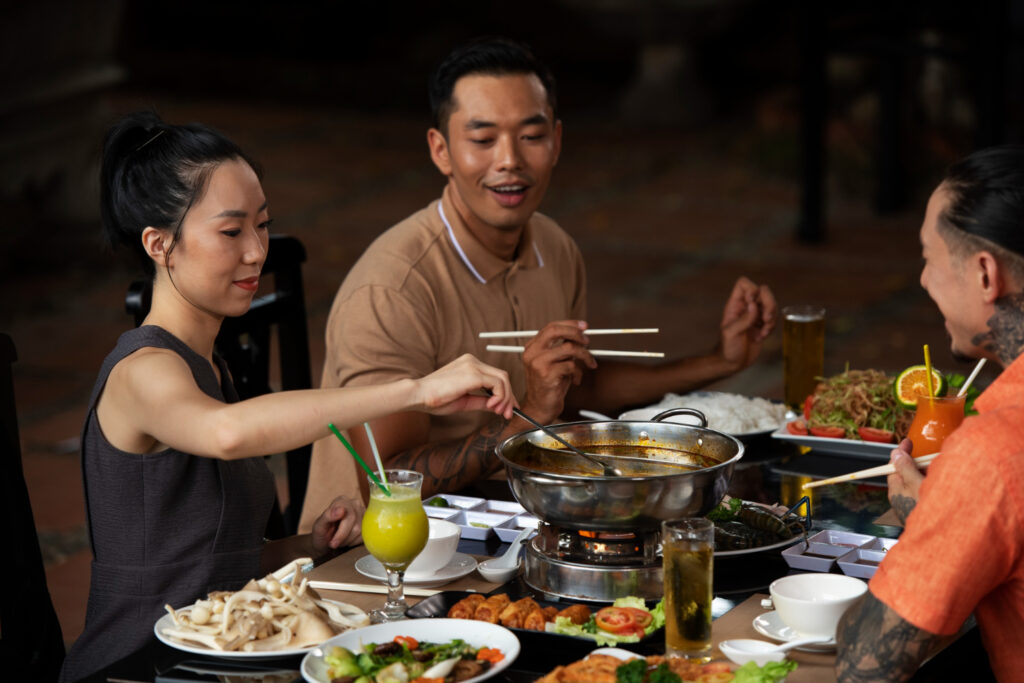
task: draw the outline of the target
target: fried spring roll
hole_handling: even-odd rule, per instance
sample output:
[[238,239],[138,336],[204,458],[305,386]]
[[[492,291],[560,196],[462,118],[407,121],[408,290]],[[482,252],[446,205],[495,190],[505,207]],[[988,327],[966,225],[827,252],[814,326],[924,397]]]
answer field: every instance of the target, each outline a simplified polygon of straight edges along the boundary
[[572,605],[557,613],[556,617],[568,617],[573,623],[578,625],[586,623],[589,619],[591,615],[589,608],[584,605]]
[[540,631],[544,631],[545,629],[546,620],[543,612],[540,608],[529,612],[523,620],[522,624],[522,628],[529,630]]
[[450,618],[473,619],[475,613],[478,606],[484,602],[485,598],[479,594],[472,594],[454,604],[448,611],[447,616]]
[[510,598],[505,594],[500,594],[489,597],[481,604],[477,608],[473,618],[476,620],[485,621],[492,623],[497,623],[502,610],[510,603]]

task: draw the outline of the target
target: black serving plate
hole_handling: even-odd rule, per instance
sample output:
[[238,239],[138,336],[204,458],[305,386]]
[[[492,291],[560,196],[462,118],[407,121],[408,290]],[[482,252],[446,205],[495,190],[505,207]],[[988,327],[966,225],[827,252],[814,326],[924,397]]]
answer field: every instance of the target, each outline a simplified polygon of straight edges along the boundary
[[[524,654],[529,652],[530,666],[542,672],[550,671],[557,665],[583,658],[598,646],[593,639],[561,634],[515,628],[511,628],[520,641]],[[447,617],[449,608],[472,593],[465,591],[443,591],[421,601],[405,613],[411,618]],[[576,601],[550,600],[533,591],[520,582],[507,584],[493,591],[487,595],[506,593],[513,601],[525,597],[533,597],[542,607],[553,606],[561,610],[574,604],[584,604],[593,612],[601,606]],[[637,642],[614,645],[643,655],[664,653],[664,626]]]

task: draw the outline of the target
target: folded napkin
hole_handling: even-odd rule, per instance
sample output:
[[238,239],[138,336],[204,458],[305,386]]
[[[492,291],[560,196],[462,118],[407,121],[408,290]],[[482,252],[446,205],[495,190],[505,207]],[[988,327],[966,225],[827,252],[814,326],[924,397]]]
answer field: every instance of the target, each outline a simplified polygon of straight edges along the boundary
[[[361,574],[355,568],[356,561],[369,554],[364,546],[358,546],[313,569],[307,576],[311,580],[368,584],[379,583]],[[318,590],[324,597],[355,605],[365,610],[380,608],[384,601],[383,595],[345,591],[324,590]],[[485,593],[493,590],[501,585],[484,580],[475,569],[469,574],[444,585],[430,587],[439,590],[472,590]],[[406,602],[411,606],[425,598],[406,595]],[[491,558],[484,555],[473,555],[477,562]]]

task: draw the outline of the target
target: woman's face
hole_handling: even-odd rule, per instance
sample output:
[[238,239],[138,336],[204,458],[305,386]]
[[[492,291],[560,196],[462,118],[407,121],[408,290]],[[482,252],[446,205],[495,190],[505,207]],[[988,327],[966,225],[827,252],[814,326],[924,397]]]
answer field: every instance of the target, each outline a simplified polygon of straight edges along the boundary
[[210,176],[204,196],[186,214],[178,241],[168,258],[171,279],[176,290],[196,307],[218,317],[241,315],[248,310],[258,286],[258,278],[267,254],[269,217],[266,199],[254,170],[244,161],[232,160],[220,164]]

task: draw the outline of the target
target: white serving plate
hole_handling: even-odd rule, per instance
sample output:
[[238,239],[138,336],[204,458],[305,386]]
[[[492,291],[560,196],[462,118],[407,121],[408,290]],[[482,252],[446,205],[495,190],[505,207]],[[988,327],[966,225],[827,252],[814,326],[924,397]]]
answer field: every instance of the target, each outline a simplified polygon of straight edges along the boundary
[[340,646],[355,652],[360,652],[362,644],[390,642],[398,635],[410,636],[422,642],[443,643],[459,638],[473,646],[497,648],[505,654],[504,659],[482,675],[469,679],[464,683],[474,683],[494,676],[510,666],[520,653],[520,644],[515,634],[505,627],[485,622],[457,619],[433,618],[429,619],[412,619],[373,625],[339,635],[324,642],[321,646],[306,654],[301,663],[301,673],[308,683],[329,683],[326,665],[322,657],[329,647]]
[[[302,648],[294,648],[255,652],[215,650],[199,644],[176,640],[162,633],[162,629],[175,627],[171,614],[165,614],[154,624],[154,633],[159,640],[170,647],[185,652],[228,659],[251,660],[274,659],[284,657],[301,655],[312,651],[318,646],[313,646]],[[192,606],[187,606],[175,611],[188,613],[192,610]],[[331,600],[324,600],[338,604],[344,604]]]
[[896,447],[896,444],[888,444],[851,439],[841,439],[821,437],[806,435],[795,435],[788,432],[785,423],[771,434],[772,437],[810,448],[814,451],[830,454],[843,455],[858,458],[888,461],[892,450]]

